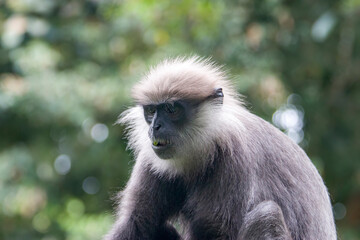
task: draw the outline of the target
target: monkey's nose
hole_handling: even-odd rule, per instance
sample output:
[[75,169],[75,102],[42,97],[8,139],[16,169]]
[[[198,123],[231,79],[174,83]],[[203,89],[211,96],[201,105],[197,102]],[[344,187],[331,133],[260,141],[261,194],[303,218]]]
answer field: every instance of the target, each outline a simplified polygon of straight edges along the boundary
[[161,124],[158,124],[154,125],[154,130],[159,130],[161,128]]

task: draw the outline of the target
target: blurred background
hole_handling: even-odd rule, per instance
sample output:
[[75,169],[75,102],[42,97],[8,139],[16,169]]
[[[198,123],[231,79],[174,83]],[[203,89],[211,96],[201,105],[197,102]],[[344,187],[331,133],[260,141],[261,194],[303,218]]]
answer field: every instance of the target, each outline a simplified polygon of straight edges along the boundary
[[206,57],[210,56],[218,63],[226,66],[239,92],[245,96],[250,111],[271,122],[287,134],[305,150],[323,177],[331,195],[333,208],[340,239],[349,240],[360,240],[360,0],[325,0],[311,1],[265,0],[216,1],[94,0],[0,0],[0,239],[7,240],[27,239],[56,240],[100,239],[113,222],[111,197],[126,184],[133,163],[131,153],[125,150],[124,127],[114,124],[119,114],[132,104],[129,93],[132,85],[153,65],[167,57],[195,54]]

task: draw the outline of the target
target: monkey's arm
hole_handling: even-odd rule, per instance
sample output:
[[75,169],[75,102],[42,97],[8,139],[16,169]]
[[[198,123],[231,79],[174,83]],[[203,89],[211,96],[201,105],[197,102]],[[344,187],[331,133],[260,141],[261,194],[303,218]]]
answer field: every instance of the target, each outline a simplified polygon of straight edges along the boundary
[[278,204],[272,201],[264,201],[257,205],[253,210],[246,214],[243,225],[240,232],[240,240],[263,240],[267,239],[276,240],[291,240],[291,237],[285,222],[282,211]]
[[134,170],[126,188],[122,194],[120,201],[120,207],[117,220],[109,234],[103,240],[136,240],[167,239],[171,240],[180,239],[180,237],[175,229],[171,225],[166,222],[168,218],[175,214],[180,207],[182,199],[180,183],[176,180],[170,181],[164,178],[160,178],[146,169],[142,169],[135,166]]

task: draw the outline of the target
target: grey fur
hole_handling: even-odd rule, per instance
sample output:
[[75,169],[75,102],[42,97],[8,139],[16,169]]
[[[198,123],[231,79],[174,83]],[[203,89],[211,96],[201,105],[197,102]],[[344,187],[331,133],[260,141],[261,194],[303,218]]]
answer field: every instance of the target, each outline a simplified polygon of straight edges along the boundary
[[[275,127],[245,110],[225,88],[224,93],[224,103],[222,107],[208,104],[198,111],[197,122],[188,127],[185,136],[191,146],[186,148],[186,153],[172,160],[163,160],[156,157],[148,146],[149,142],[143,132],[147,127],[138,108],[132,108],[122,116],[122,122],[129,124],[130,147],[134,148],[137,159],[131,177],[120,201],[118,219],[104,240],[143,239],[183,239],[187,240],[206,239],[253,240],[257,239],[296,240],[336,240],[336,232],[328,192],[318,172],[303,150]],[[180,236],[168,222],[174,219],[180,219],[183,230]],[[175,60],[176,64],[181,64],[181,60]],[[194,65],[204,64],[194,61]],[[187,81],[196,81],[193,77]],[[187,62],[187,68],[192,66]],[[205,65],[209,68],[213,65]]]

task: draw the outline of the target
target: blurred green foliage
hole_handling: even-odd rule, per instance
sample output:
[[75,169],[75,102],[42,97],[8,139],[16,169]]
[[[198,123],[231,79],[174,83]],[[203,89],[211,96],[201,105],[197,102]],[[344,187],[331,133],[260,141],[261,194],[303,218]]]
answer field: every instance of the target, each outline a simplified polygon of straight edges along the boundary
[[304,148],[323,176],[332,197],[337,225],[341,239],[360,239],[360,27],[360,0],[323,0],[315,1],[261,0],[221,1],[199,0],[195,1],[113,0],[65,0],[0,0],[0,30],[1,34],[0,57],[0,240],[33,239],[52,240],[99,239],[109,228],[113,220],[111,196],[125,185],[131,169],[131,153],[127,151],[122,126],[114,125],[118,115],[131,104],[129,92],[132,86],[151,65],[166,57],[195,54],[209,56],[228,69],[239,92],[245,95],[251,111],[274,123]]

